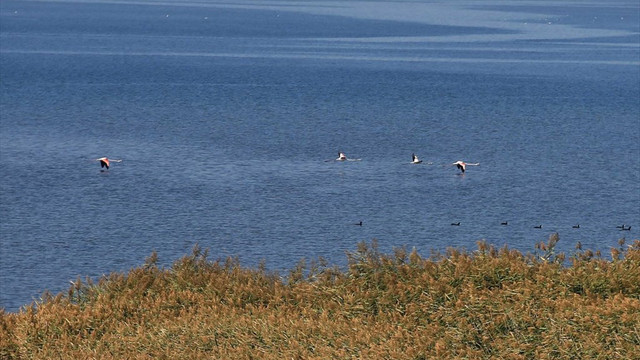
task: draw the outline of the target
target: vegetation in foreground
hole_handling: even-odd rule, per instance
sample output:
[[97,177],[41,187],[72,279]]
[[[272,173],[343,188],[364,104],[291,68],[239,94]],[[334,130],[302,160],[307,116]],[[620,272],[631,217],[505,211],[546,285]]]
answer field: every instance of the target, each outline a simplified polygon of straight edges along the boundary
[[306,265],[302,262],[284,278],[263,268],[249,269],[240,266],[237,260],[208,261],[207,252],[197,248],[167,269],[156,266],[157,256],[153,253],[144,265],[125,274],[112,274],[95,283],[78,281],[64,294],[49,296],[15,314],[0,311],[0,358],[35,359],[412,359],[451,358],[560,359],[640,359],[640,240],[612,249],[611,261],[579,249],[568,257],[552,254],[558,235],[552,235],[547,243],[537,244],[537,253],[527,255],[505,248],[497,249],[481,241],[473,252],[450,249],[445,253],[426,257],[397,248],[393,254],[380,254],[375,242],[359,244],[357,250],[348,254],[349,264],[347,269],[323,266],[322,261]]

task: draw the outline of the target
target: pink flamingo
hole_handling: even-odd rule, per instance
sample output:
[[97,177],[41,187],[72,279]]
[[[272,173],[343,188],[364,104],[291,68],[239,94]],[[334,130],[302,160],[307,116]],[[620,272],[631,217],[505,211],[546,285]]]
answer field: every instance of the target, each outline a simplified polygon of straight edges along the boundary
[[113,159],[111,160],[106,157],[104,157],[96,159],[96,161],[99,161],[101,165],[101,169],[102,168],[106,167],[108,170],[110,165],[110,161],[113,162],[120,162],[123,160],[115,160]]
[[462,173],[464,173],[466,169],[466,166],[477,166],[480,164],[478,163],[466,163],[462,161],[458,161],[454,163],[451,165],[456,165],[458,169],[460,169]]

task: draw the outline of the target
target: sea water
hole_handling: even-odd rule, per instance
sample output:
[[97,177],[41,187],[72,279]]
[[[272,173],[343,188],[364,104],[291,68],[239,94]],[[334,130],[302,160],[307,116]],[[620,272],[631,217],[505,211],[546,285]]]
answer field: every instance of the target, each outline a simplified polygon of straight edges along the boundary
[[[345,251],[355,250],[357,242],[376,240],[384,253],[396,247],[416,248],[423,256],[453,246],[474,250],[479,239],[527,252],[557,231],[560,251],[572,253],[577,242],[606,256],[620,238],[637,239],[640,222],[640,61],[638,1],[357,1],[82,1],[1,1],[0,6],[0,306],[11,312],[39,298],[44,291],[65,291],[73,279],[125,271],[141,264],[155,250],[163,267],[189,253],[196,244],[209,249],[211,259],[236,256],[248,267],[263,261],[269,269],[287,271],[300,260],[324,257],[330,264],[345,265]],[[473,163],[462,176],[452,163],[459,159]],[[105,156],[117,160],[105,171],[95,159]],[[356,161],[335,162],[340,150]],[[424,161],[419,165],[410,164],[412,152]],[[633,227],[628,231],[619,231],[622,224]]]

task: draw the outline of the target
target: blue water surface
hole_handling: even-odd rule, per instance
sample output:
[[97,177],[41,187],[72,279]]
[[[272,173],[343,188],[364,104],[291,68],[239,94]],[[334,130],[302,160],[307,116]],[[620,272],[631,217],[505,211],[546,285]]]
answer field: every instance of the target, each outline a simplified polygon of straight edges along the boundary
[[[210,249],[211,258],[237,257],[250,267],[264,260],[268,268],[281,271],[292,268],[300,259],[326,258],[332,264],[345,265],[347,252],[360,242],[376,239],[385,253],[396,247],[416,248],[423,255],[452,246],[475,249],[478,239],[532,253],[535,243],[558,231],[560,250],[571,254],[577,242],[606,256],[621,238],[638,239],[640,218],[640,37],[637,1],[482,1],[414,2],[296,1],[180,1],[170,2],[30,1],[2,0],[0,12],[0,306],[12,312],[40,297],[44,291],[63,292],[76,277],[93,277],[138,266],[155,250],[166,267],[198,245]],[[451,163],[459,160],[481,163],[462,175]],[[120,160],[104,171],[95,159],[105,156]],[[339,150],[360,161],[335,162]],[[412,152],[424,161],[419,165],[410,165]],[[633,227],[627,232],[615,227],[623,224]]]

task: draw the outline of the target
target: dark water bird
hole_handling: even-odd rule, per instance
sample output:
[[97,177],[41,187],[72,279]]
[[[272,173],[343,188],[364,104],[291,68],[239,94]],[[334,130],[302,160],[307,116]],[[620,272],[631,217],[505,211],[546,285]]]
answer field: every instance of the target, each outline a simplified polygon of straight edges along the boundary
[[624,225],[620,230],[621,231],[629,231],[631,230],[631,226],[626,227],[625,229]]
[[451,226],[460,226],[460,222],[456,222],[458,223],[451,223]]
[[419,160],[417,156],[414,154],[412,154],[412,164],[418,164],[422,163],[422,160]]
[[576,229],[581,227],[580,226],[579,224],[575,224],[577,225],[573,225],[572,228]]
[[361,221],[357,223],[354,223],[354,225],[361,226],[363,225],[363,222]]
[[466,163],[462,161],[458,161],[454,163],[451,165],[456,165],[458,169],[460,169],[462,173],[465,173],[466,169],[466,166],[477,166],[480,164],[478,163]]
[[104,157],[96,159],[96,161],[99,161],[101,165],[101,168],[107,167],[105,168],[109,169],[110,163],[111,162],[120,162],[123,160],[117,160],[113,159],[111,160],[106,157]]
[[537,229],[542,229],[542,225],[538,225],[536,226],[533,227]]
[[506,221],[502,222],[501,221],[501,225],[505,226],[508,225],[508,222]]

